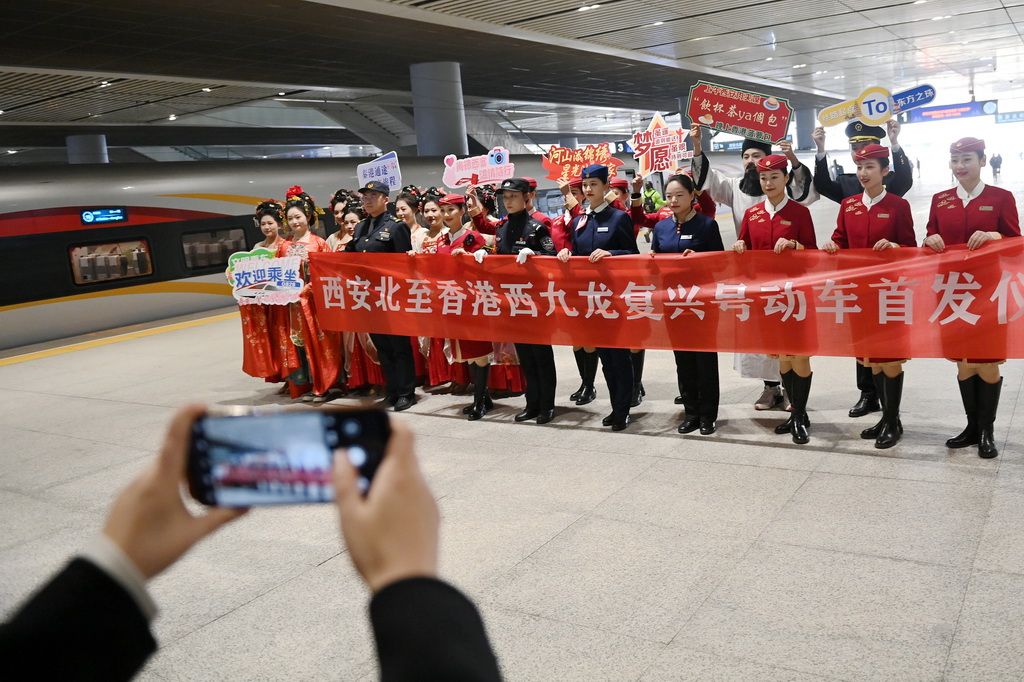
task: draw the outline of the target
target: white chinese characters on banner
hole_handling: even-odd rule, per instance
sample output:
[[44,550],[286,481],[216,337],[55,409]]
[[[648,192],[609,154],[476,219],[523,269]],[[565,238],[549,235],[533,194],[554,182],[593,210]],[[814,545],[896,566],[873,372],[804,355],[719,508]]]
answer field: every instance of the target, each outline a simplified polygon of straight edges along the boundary
[[253,257],[234,260],[228,273],[232,283],[233,295],[240,305],[260,304],[267,305],[285,305],[298,302],[304,283],[301,274],[301,259],[297,256],[270,258]]
[[[791,281],[753,287],[741,282],[718,282],[711,289],[688,283],[671,283],[660,290],[656,285],[631,282],[619,293],[599,281],[588,281],[585,289],[568,292],[550,279],[545,289],[535,291],[534,282],[496,284],[487,280],[460,281],[383,277],[376,283],[357,276],[351,278],[325,277],[320,279],[325,307],[354,311],[391,311],[477,317],[550,317],[556,315],[614,320],[621,318],[615,302],[619,302],[626,320],[652,319],[673,321],[688,312],[699,323],[706,319],[705,303],[732,314],[738,322],[775,318],[785,323],[806,322],[809,309],[831,322],[842,326],[864,310],[860,303],[862,295],[876,297],[879,325],[908,325],[914,321],[914,281],[881,277],[879,282],[863,285],[826,279],[824,284],[800,287]],[[976,326],[981,316],[970,309],[981,286],[972,273],[950,272],[947,276],[937,275],[931,289],[940,296],[926,321],[943,327],[956,322]],[[989,299],[997,303],[998,323],[1004,325],[1024,318],[1024,273],[1006,271]],[[572,305],[570,297],[584,305],[582,311]]]

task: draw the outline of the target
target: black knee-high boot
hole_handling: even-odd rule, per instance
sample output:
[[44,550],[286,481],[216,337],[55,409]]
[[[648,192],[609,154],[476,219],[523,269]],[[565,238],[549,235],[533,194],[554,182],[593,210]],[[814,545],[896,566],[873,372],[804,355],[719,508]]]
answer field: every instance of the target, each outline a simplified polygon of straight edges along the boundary
[[[797,376],[795,372],[791,370],[780,375],[783,387],[792,405],[794,388],[793,378]],[[795,408],[787,420],[781,424],[777,425],[774,430],[776,434],[780,435],[790,433],[793,420],[793,415],[795,415]]]
[[[587,387],[586,372],[586,353],[582,348],[574,351],[575,360],[581,380],[581,384],[578,390],[571,394],[569,399],[574,402],[580,399],[584,393]],[[590,382],[592,386],[593,381]]]
[[631,407],[638,407],[642,402],[643,398],[646,394],[642,383],[642,379],[645,357],[645,349],[635,353],[631,351],[630,356],[633,369],[633,383],[631,403]]
[[475,364],[472,367],[474,382],[474,402],[471,410],[468,415],[468,420],[472,421],[481,419],[493,406],[489,395],[487,386],[489,375],[489,365],[479,366]]
[[813,377],[813,372],[807,377],[801,377],[794,372],[791,380],[794,395],[791,401],[793,407],[791,427],[792,441],[797,444],[806,444],[809,440],[809,419],[806,410]]
[[597,396],[594,384],[596,377],[599,361],[598,353],[596,352],[584,352],[583,392],[575,402],[576,405],[585,405],[595,400]]
[[961,396],[967,419],[967,426],[960,434],[946,441],[946,447],[953,449],[962,448],[979,444],[978,413],[978,386],[981,382],[980,378],[975,375],[963,380],[958,380]]
[[883,390],[880,394],[883,411],[882,425],[875,440],[875,448],[882,449],[890,448],[900,441],[903,429],[900,420],[900,409],[904,380],[904,373],[902,371],[895,379],[884,375]]
[[994,440],[994,425],[1001,391],[1002,377],[996,384],[989,384],[977,376],[978,398],[977,416],[979,435],[979,458],[993,458],[998,456],[998,450]]
[[[883,415],[874,426],[862,430],[861,434],[861,438],[867,440],[872,440],[877,438],[885,421],[884,412]],[[876,393],[884,411],[885,400],[884,387],[884,374],[880,372],[877,374],[873,374],[872,378],[876,389]]]

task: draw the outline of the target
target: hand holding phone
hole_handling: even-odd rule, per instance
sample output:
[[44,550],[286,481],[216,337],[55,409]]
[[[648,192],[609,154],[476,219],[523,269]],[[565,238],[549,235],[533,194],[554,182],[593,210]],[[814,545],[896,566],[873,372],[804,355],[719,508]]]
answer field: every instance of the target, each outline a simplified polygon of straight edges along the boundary
[[368,495],[362,495],[358,471],[340,458],[335,462],[334,473],[342,532],[353,563],[373,592],[399,580],[417,577],[436,577],[438,564],[439,518],[437,504],[420,471],[413,448],[413,434],[404,424],[395,420],[386,452]]
[[333,463],[335,450],[342,450],[356,471],[356,486],[365,494],[382,459],[390,434],[390,427],[386,413],[377,409],[355,410],[336,409],[316,410],[300,409],[262,412],[250,410],[233,411],[229,414],[207,414],[194,421],[189,452],[189,489],[194,498],[206,505],[225,507],[246,507],[268,505],[334,501]]

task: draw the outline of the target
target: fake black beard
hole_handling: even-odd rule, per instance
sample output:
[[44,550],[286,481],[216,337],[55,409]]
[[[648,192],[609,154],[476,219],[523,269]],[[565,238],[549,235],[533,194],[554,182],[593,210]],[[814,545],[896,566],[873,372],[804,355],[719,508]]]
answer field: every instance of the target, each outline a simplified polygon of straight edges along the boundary
[[739,189],[747,195],[756,197],[763,196],[764,193],[760,186],[759,173],[755,164],[750,164],[745,167],[743,176],[739,184]]

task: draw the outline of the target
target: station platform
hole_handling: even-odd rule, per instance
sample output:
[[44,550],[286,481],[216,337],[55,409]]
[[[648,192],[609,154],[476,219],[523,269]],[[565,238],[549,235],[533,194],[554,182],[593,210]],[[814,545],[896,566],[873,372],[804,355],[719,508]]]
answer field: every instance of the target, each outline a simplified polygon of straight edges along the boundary
[[[461,413],[466,396],[428,395],[400,417],[417,433],[417,451],[442,513],[441,573],[478,603],[507,680],[684,680],[1020,679],[1024,664],[1024,366],[1008,361],[996,429],[1000,458],[981,461],[973,448],[949,451],[943,443],[965,423],[952,362],[916,359],[908,363],[902,418],[906,431],[901,444],[882,452],[857,436],[878,417],[850,419],[846,412],[856,398],[853,359],[816,357],[810,403],[811,443],[799,447],[771,430],[787,413],[753,411],[761,382],[739,378],[728,353],[720,355],[722,406],[717,434],[679,436],[674,363],[670,351],[648,351],[645,372],[646,397],[628,430],[614,434],[599,424],[608,407],[606,386],[598,379],[598,401],[580,408],[567,402],[578,381],[570,348],[558,348],[558,413],[549,426],[513,423],[523,398],[502,399],[483,421],[467,422]],[[228,310],[4,353],[0,358],[0,507],[0,617],[6,614],[100,529],[111,498],[150,461],[174,409],[187,401],[223,405],[289,404],[273,387],[241,374],[238,313]],[[333,505],[257,509],[196,547],[150,587],[161,610],[154,626],[161,649],[140,676],[147,680],[270,679],[373,680],[378,676],[367,616],[368,595],[343,550]],[[924,181],[911,197],[922,235],[929,193],[948,186],[944,177]],[[834,222],[835,205],[823,200],[814,215],[830,211]],[[832,232],[821,218],[819,240]]]

